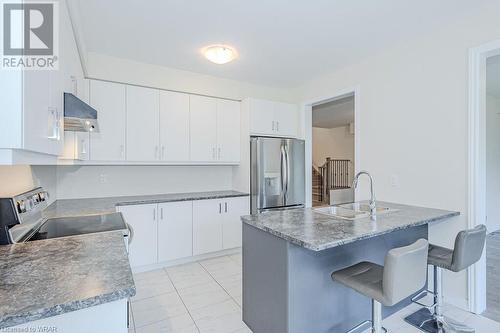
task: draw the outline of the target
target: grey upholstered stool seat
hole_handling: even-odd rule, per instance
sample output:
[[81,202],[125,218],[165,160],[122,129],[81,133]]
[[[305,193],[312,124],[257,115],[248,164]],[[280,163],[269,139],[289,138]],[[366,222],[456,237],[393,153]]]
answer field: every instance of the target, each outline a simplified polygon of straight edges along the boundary
[[362,262],[332,273],[332,279],[372,299],[372,320],[363,322],[352,329],[349,332],[355,331],[371,321],[372,325],[372,331],[378,333],[384,330],[381,324],[382,318],[381,309],[381,305],[391,306],[396,304],[420,290],[426,284],[428,242],[424,239],[420,239],[410,245],[398,248],[392,249],[386,254],[384,266],[369,262]]
[[438,332],[474,332],[474,329],[468,327],[443,316],[442,313],[442,269],[446,269],[454,272],[459,272],[467,268],[475,263],[481,258],[486,238],[486,228],[483,224],[472,229],[460,231],[456,237],[453,250],[432,244],[429,247],[428,260],[428,264],[434,266],[434,292],[425,291],[415,297],[416,299],[428,292],[434,296],[434,302],[430,307],[416,301],[415,302],[425,307],[405,318],[407,322],[423,330],[431,333]]
[[331,278],[355,290],[360,293],[373,299],[379,300],[383,305],[384,296],[382,291],[383,267],[377,264],[369,262],[362,262],[333,273]]
[[435,265],[446,269],[451,270],[452,266],[453,250],[436,245],[430,244],[429,247],[429,254],[428,263],[431,265]]

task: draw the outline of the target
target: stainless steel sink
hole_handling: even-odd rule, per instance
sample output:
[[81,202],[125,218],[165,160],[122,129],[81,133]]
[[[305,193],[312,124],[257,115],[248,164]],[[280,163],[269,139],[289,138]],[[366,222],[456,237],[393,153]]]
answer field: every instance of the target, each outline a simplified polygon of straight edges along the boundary
[[349,209],[344,208],[339,206],[327,206],[329,207],[324,207],[314,208],[313,210],[321,214],[333,216],[339,218],[351,220],[367,217],[369,216],[369,212],[361,211],[357,211]]
[[[370,215],[370,207],[367,203],[359,202],[354,202],[352,203],[343,204],[337,205],[324,207],[314,208],[313,210],[318,213],[327,215],[342,219],[353,220],[369,217]],[[376,207],[376,214],[379,215],[385,214],[391,212],[397,211],[398,210],[387,207]]]
[[[338,207],[356,211],[370,212],[370,208],[369,204],[365,203],[357,202],[352,202],[354,203],[340,204],[339,203]],[[383,213],[395,210],[387,207],[378,207],[377,205],[376,210],[377,215],[378,214]]]

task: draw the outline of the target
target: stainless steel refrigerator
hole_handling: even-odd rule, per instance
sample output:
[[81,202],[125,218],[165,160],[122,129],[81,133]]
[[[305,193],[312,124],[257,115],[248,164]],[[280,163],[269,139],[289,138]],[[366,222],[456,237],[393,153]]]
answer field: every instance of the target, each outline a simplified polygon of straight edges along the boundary
[[271,209],[277,209],[290,208],[304,206],[305,202],[305,145],[303,140],[281,138],[259,137],[251,137],[250,162],[251,213],[255,214]]

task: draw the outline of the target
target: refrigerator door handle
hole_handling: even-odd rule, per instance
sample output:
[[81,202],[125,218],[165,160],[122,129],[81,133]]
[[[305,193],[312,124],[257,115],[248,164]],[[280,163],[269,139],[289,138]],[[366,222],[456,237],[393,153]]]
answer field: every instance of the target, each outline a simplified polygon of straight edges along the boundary
[[281,194],[282,194],[285,201],[286,201],[286,162],[285,149],[283,145],[281,145],[280,148],[280,170],[281,190]]
[[288,195],[289,186],[290,180],[290,165],[289,152],[288,145],[284,147],[286,164],[286,182],[285,187],[286,185],[285,195],[285,199]]

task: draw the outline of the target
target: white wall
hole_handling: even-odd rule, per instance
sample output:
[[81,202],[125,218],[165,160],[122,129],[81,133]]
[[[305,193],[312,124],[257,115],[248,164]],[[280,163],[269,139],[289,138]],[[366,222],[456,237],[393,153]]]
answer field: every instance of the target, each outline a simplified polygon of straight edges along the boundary
[[[500,2],[493,2],[469,13],[467,17],[429,35],[424,35],[417,39],[407,40],[402,44],[379,53],[360,63],[329,74],[306,83],[297,90],[305,104],[315,100],[334,95],[338,92],[353,87],[359,87],[359,125],[360,135],[359,168],[368,170],[374,175],[377,199],[461,211],[461,216],[442,223],[431,225],[429,237],[431,242],[451,247],[457,232],[467,227],[467,92],[468,48],[500,38],[500,26],[498,22]],[[445,298],[460,306],[465,306],[467,299],[467,278],[465,272],[455,274],[446,272],[444,284]],[[391,175],[398,175],[399,185],[391,186]],[[361,187],[362,197],[366,198],[368,191]]]
[[[232,168],[228,166],[58,166],[57,171],[57,199],[117,196],[191,192],[232,189]],[[105,182],[101,182],[101,175],[105,177]]]
[[349,133],[349,126],[343,126],[329,129],[327,128],[312,127],[312,153],[314,165],[319,166],[323,165],[327,157],[331,157],[333,159],[348,159],[354,162],[354,135]]
[[49,193],[49,203],[56,199],[56,166],[39,166],[17,165],[15,166],[0,166],[0,197],[9,197],[32,189],[38,186],[43,186]]
[[487,224],[488,232],[496,231],[500,229],[500,151],[500,99],[497,98],[491,95],[487,95],[486,104],[486,189],[486,206]]
[[286,102],[298,102],[297,97],[289,90],[252,84],[244,82],[226,79],[155,65],[148,64],[89,52],[87,58],[87,75],[92,78],[135,84],[170,90],[201,94],[218,97],[237,99],[241,100],[247,97],[252,97],[268,99]]

